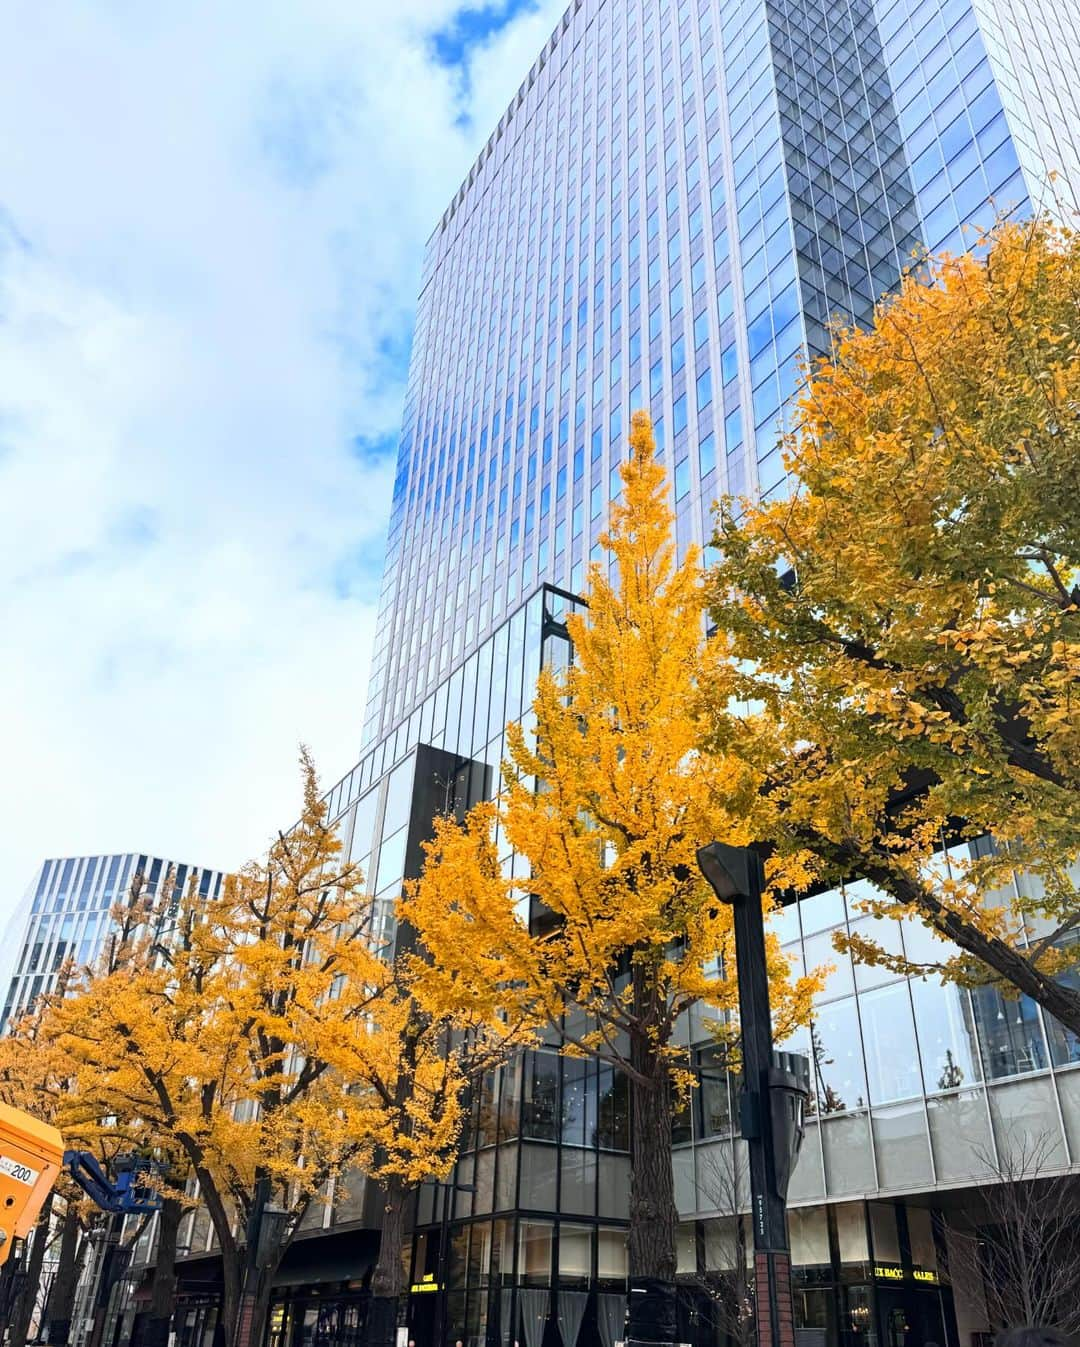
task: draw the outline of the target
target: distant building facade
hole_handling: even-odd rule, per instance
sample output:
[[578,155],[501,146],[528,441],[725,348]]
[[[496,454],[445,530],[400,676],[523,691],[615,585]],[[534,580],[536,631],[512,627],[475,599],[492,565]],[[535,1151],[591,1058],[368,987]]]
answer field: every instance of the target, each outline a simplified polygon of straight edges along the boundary
[[58,858],[44,861],[29,890],[29,912],[0,1019],[0,1032],[6,1031],[42,995],[54,991],[61,968],[69,961],[80,966],[92,963],[103,950],[113,927],[111,909],[129,894],[133,877],[142,874],[147,895],[157,895],[169,877],[175,901],[188,892],[193,879],[198,892],[205,897],[217,894],[222,879],[221,872],[138,853]]

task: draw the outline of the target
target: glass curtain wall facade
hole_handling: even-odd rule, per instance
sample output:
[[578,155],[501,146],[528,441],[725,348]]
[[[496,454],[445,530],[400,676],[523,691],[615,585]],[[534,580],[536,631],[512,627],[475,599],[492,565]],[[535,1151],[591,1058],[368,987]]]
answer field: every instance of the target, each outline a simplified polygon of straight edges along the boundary
[[828,319],[865,320],[918,247],[962,249],[998,209],[1026,210],[1053,197],[1071,205],[1078,189],[1077,15],[1033,0],[840,0],[575,0],[523,82],[428,243],[393,500],[380,621],[363,735],[368,745],[393,730],[541,579],[578,591],[614,489],[631,410],[648,406],[675,483],[681,542],[709,540],[711,503],[723,490],[774,493],[786,489],[775,436],[799,378],[799,359],[826,348]]
[[[673,483],[679,545],[709,543],[711,503],[724,491],[775,495],[788,489],[776,441],[806,358],[828,350],[830,321],[863,322],[921,249],[964,249],[998,212],[1073,205],[1080,187],[1077,17],[1056,7],[975,0],[575,0],[541,52],[428,243],[418,310],[361,764],[331,796],[388,907],[405,866],[403,823],[379,811],[401,762],[420,744],[457,754],[495,783],[505,721],[524,712],[541,658],[566,658],[557,609],[579,590],[615,494],[631,411],[647,406]],[[1076,1046],[1032,1005],[901,978],[834,959],[830,931],[863,922],[854,885],[786,913],[784,934],[799,960],[837,962],[812,1029],[796,1045],[815,1061],[814,1115],[793,1185],[801,1325],[819,1341],[904,1345],[906,1332],[951,1343],[957,1334],[940,1233],[939,1196],[984,1178],[994,1155],[1044,1130],[1062,1167],[1080,1162],[1080,1078]],[[625,1279],[626,1085],[608,1072],[534,1052],[485,1083],[453,1185],[423,1194],[416,1216],[408,1329],[417,1342],[609,1344],[618,1336]],[[704,1016],[686,1024],[686,1046],[702,1077],[676,1146],[686,1341],[721,1342],[725,1330],[709,1288],[734,1259],[729,1197],[743,1179],[740,1146],[731,1136],[731,1082],[714,1068]],[[929,938],[921,926],[891,926],[885,936],[917,954]]]
[[[679,546],[710,541],[712,501],[725,491],[773,496],[788,490],[777,442],[805,358],[827,350],[829,319],[863,322],[919,249],[964,248],[1002,209],[1024,213],[1046,200],[1051,172],[1062,208],[1080,191],[1076,107],[1080,54],[1075,14],[1017,0],[574,0],[433,232],[426,253],[387,546],[386,565],[360,762],[330,793],[331,810],[390,920],[439,790],[446,804],[495,789],[506,721],[525,716],[540,663],[568,658],[563,617],[581,587],[618,484],[631,411],[648,407],[672,480]],[[814,1112],[792,1191],[800,1324],[814,1343],[908,1347],[922,1341],[959,1342],[942,1242],[942,1210],[1026,1129],[1046,1130],[1062,1167],[1080,1163],[1080,1082],[1076,1046],[1032,1006],[854,967],[833,955],[829,932],[863,922],[857,886],[817,897],[785,915],[784,937],[800,960],[838,963],[811,1030],[796,1044],[815,1061]],[[620,1335],[625,1276],[626,1083],[600,1067],[560,1059],[551,1046],[510,1065],[479,1090],[463,1157],[450,1184],[423,1193],[415,1215],[407,1335],[421,1347],[463,1341],[471,1347],[609,1347]],[[681,1216],[682,1338],[700,1347],[725,1341],[717,1279],[745,1256],[730,1212],[744,1201],[744,1161],[732,1131],[731,1083],[716,1066],[704,1015],[685,1025],[686,1048],[701,1077],[674,1153]],[[374,1218],[362,1183],[349,1183],[349,1197],[324,1208],[324,1230],[360,1229]],[[929,938],[919,925],[884,932],[915,954]]]
[[37,998],[54,990],[59,972],[66,961],[85,966],[99,956],[113,927],[111,909],[128,895],[135,874],[143,874],[147,893],[153,895],[171,872],[176,903],[188,891],[193,879],[200,895],[216,896],[222,877],[220,872],[151,856],[134,854],[46,859],[30,888],[30,915],[6,996],[0,1027],[1,1033],[32,1006]]

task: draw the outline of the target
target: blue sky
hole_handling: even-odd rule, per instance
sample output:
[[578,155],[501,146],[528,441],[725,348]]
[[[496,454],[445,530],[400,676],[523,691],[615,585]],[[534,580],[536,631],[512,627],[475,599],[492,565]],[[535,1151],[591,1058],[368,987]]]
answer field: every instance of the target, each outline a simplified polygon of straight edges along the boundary
[[0,14],[0,365],[0,738],[5,755],[0,804],[0,919],[14,909],[42,856],[137,849],[220,865],[238,865],[295,812],[295,745],[310,742],[329,782],[353,762],[358,745],[411,318],[425,239],[561,13],[563,0],[464,5],[448,0],[397,0],[393,6],[338,0],[137,3],[133,0],[9,0]]

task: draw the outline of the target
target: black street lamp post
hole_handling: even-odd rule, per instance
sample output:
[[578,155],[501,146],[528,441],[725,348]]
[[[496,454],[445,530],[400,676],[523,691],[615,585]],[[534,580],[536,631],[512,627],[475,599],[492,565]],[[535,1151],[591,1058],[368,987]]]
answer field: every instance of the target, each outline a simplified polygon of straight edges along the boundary
[[720,901],[733,907],[744,1079],[740,1105],[741,1134],[748,1143],[754,1247],[755,1312],[759,1347],[795,1347],[786,1207],[787,1188],[803,1137],[803,1110],[809,1094],[809,1064],[805,1056],[773,1051],[764,927],[761,902],[764,874],[757,851],[714,842],[697,851],[698,865]]

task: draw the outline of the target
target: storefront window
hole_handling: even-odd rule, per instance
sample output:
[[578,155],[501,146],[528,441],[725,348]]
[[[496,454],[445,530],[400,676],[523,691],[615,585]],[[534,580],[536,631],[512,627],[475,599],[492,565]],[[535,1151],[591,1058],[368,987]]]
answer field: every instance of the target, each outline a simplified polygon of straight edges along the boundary
[[600,1228],[597,1233],[598,1243],[598,1253],[597,1271],[600,1282],[624,1282],[627,1276],[628,1266],[627,1233],[625,1229],[608,1229]]
[[573,1285],[587,1285],[592,1275],[592,1231],[590,1227],[570,1225],[564,1222],[559,1226],[559,1283]]
[[868,1208],[870,1220],[874,1265],[879,1266],[886,1265],[896,1267],[901,1266],[901,1257],[896,1209],[892,1204],[880,1203],[870,1203]]
[[[703,1225],[705,1270],[710,1272],[727,1271],[733,1270],[737,1264],[739,1245],[739,1218],[732,1216],[725,1216],[705,1221]],[[744,1231],[744,1242],[749,1233]]]
[[472,1225],[468,1261],[468,1282],[470,1287],[487,1286],[491,1259],[492,1226],[486,1222]]
[[930,1209],[909,1206],[906,1213],[907,1218],[912,1267],[917,1279],[919,1273],[931,1274],[932,1278],[936,1281],[939,1271],[937,1252],[934,1236],[932,1215]]
[[842,1341],[850,1347],[876,1347],[877,1337],[873,1318],[872,1295],[870,1286],[857,1285],[846,1288],[844,1295],[844,1316]]
[[832,1290],[797,1286],[793,1288],[794,1310],[795,1329],[817,1330],[803,1335],[807,1342],[828,1342],[836,1340],[829,1332],[831,1325],[834,1294]]
[[469,1227],[465,1226],[451,1232],[446,1263],[447,1269],[447,1286],[451,1288],[460,1288],[465,1287],[469,1244]]
[[805,1284],[829,1281],[832,1274],[828,1232],[827,1211],[824,1207],[790,1209],[788,1213],[792,1263],[796,1279]]
[[837,1204],[833,1209],[835,1215],[838,1251],[842,1278],[849,1281],[868,1278],[869,1268],[869,1250],[865,1215],[863,1203]]
[[552,1260],[554,1223],[524,1220],[520,1223],[518,1262],[519,1277],[524,1285],[545,1286],[550,1284],[552,1272]]
[[495,1285],[507,1285],[512,1283],[514,1274],[513,1257],[513,1220],[497,1219],[493,1224],[492,1247],[491,1280]]

